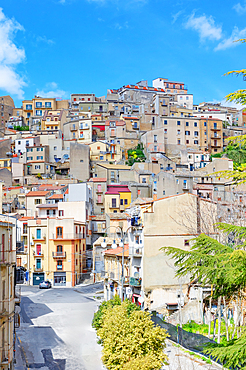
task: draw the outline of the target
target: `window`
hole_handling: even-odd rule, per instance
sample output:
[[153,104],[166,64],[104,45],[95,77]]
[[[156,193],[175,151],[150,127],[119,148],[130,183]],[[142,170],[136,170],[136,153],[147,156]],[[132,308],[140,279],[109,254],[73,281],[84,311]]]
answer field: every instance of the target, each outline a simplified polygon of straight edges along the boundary
[[194,140],[194,144],[198,145],[198,140]]
[[34,203],[37,204],[41,204],[41,199],[35,199]]
[[155,153],[157,150],[157,146],[155,144],[154,149]]
[[54,151],[58,150],[57,149],[57,146],[54,146]]
[[101,157],[100,155],[100,160],[103,160],[104,158],[103,154]]
[[100,195],[98,195],[97,203],[102,203],[102,196]]
[[189,126],[189,122],[186,122],[186,126]]
[[50,118],[47,118],[46,121],[49,122],[50,122]]
[[186,140],[186,144],[189,144],[189,140]]
[[64,210],[59,210],[59,216],[64,216]]
[[57,227],[56,230],[56,237],[58,238],[62,238],[63,236],[63,228],[61,227]]
[[180,135],[180,130],[177,130],[177,134]]
[[21,143],[21,141],[18,141],[18,145],[22,144]]
[[198,131],[194,131],[194,136],[198,136]]
[[167,120],[164,120],[164,124],[166,125],[168,123]]
[[180,125],[180,121],[177,121],[177,125]]
[[116,198],[112,198],[112,208],[115,208],[116,206]]
[[157,135],[154,135],[154,142],[157,142]]
[[27,230],[28,224],[27,223],[23,223],[23,234],[27,234]]
[[31,117],[31,113],[29,111],[27,114],[27,118],[30,118]]
[[217,123],[214,123],[214,127],[216,130],[217,126]]
[[43,156],[37,156],[37,160],[43,160]]
[[36,229],[36,239],[41,239],[41,229]]
[[45,102],[45,108],[51,108],[51,102]]
[[128,199],[124,199],[124,204],[127,205],[128,203]]
[[143,178],[142,181],[142,183],[146,183],[146,178]]
[[194,127],[197,127],[197,122],[194,122]]
[[35,169],[40,169],[40,165],[35,165]]
[[47,216],[51,215],[50,214],[50,210],[47,210],[46,213]]
[[62,260],[58,260],[57,263],[57,270],[63,270],[63,264]]
[[36,260],[36,269],[41,269],[41,260],[42,259],[38,258]]
[[42,102],[36,102],[36,108],[42,108]]
[[177,142],[178,146],[179,145],[181,144],[181,140],[178,139]]
[[204,121],[204,127],[208,126],[207,125],[206,121],[205,123]]
[[33,157],[27,157],[28,162],[29,160],[33,160]]
[[189,246],[189,240],[184,240],[184,244],[185,246]]
[[190,131],[185,131],[185,135],[190,135]]
[[36,115],[38,116],[42,116],[42,110],[36,110]]
[[32,110],[32,105],[31,104],[27,104],[26,106],[26,110]]
[[41,244],[37,244],[36,247],[36,255],[41,255]]
[[167,129],[164,129],[164,133],[167,133]]
[[123,199],[120,199],[120,205],[123,205]]

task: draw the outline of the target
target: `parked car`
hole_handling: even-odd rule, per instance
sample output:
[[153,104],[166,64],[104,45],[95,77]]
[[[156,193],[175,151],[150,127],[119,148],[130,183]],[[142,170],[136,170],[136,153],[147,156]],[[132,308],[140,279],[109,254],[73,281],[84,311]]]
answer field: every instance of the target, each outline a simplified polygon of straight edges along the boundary
[[48,289],[52,287],[51,283],[49,282],[51,281],[42,281],[39,285],[39,289],[44,289],[42,288],[47,289]]

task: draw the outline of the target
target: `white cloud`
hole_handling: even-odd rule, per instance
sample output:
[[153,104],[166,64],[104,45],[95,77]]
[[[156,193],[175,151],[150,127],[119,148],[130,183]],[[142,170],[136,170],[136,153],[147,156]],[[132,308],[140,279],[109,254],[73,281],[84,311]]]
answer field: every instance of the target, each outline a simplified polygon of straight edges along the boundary
[[194,13],[189,17],[189,18],[185,25],[186,28],[189,28],[194,30],[198,32],[201,41],[206,40],[204,39],[216,40],[220,40],[222,36],[222,27],[220,26],[215,25],[215,22],[212,16],[208,17],[206,15],[198,16],[196,17]]
[[63,90],[59,89],[57,83],[53,82],[46,84],[44,89],[42,90],[37,91],[36,95],[40,96],[44,98],[65,98],[68,94]]
[[246,4],[242,5],[241,4],[240,2],[236,4],[233,6],[233,10],[234,8],[236,12],[240,15],[244,14],[246,11]]
[[246,28],[242,29],[241,31],[236,27],[234,27],[234,29],[230,37],[228,38],[223,39],[215,48],[214,50],[216,51],[220,50],[224,50],[229,48],[234,47],[238,45],[239,44],[233,41],[246,37]]
[[23,79],[15,70],[16,66],[20,63],[24,61],[25,57],[25,52],[23,48],[19,48],[15,45],[13,41],[15,33],[20,30],[23,31],[24,29],[18,22],[13,19],[7,18],[4,14],[2,8],[0,8],[0,88],[10,94],[16,95],[20,99],[22,99],[24,95],[23,87],[26,85]]
[[172,19],[172,24],[174,24],[182,13],[183,13],[183,10],[181,10],[176,13],[172,15],[173,21]]
[[38,36],[36,40],[39,42],[43,42],[48,44],[51,45],[56,43],[51,39],[49,39],[45,36]]

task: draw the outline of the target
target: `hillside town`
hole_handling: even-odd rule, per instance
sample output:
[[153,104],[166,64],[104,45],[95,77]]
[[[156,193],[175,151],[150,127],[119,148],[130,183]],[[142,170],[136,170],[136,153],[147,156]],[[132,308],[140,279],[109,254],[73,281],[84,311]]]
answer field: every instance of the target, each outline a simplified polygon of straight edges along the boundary
[[118,295],[122,300],[128,299],[142,310],[152,312],[174,325],[180,324],[181,311],[183,325],[190,321],[203,322],[205,309],[202,302],[211,287],[202,287],[197,280],[191,281],[188,275],[180,279],[176,276],[174,263],[170,257],[163,252],[162,247],[175,247],[189,251],[193,239],[203,233],[216,239],[218,231],[215,226],[217,221],[244,226],[246,199],[246,184],[236,186],[233,180],[218,175],[219,171],[233,171],[234,161],[225,154],[228,138],[246,135],[246,113],[243,109],[217,103],[203,102],[194,105],[193,95],[184,82],[179,82],[160,77],[155,79],[151,83],[145,80],[115,88],[108,88],[105,95],[98,97],[91,93],[72,93],[69,100],[36,96],[22,102],[22,107],[17,107],[10,95],[0,97],[1,118],[0,125],[0,230],[1,236],[0,269],[0,307],[1,369],[14,369],[17,330],[20,330],[23,321],[20,317],[21,288],[27,286],[29,290],[38,287],[42,281],[49,281],[53,288],[77,288],[81,286],[102,284],[102,300],[107,301]]

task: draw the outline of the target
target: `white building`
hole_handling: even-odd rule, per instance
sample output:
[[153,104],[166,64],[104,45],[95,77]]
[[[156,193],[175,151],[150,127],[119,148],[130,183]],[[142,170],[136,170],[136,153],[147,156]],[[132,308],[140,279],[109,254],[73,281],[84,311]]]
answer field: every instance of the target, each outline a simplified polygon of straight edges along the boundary
[[31,137],[32,136],[23,138],[19,139],[16,139],[15,142],[15,154],[19,154],[26,153],[26,148],[30,146],[31,147],[35,146],[39,146],[40,144],[40,138],[39,136],[35,137]]

